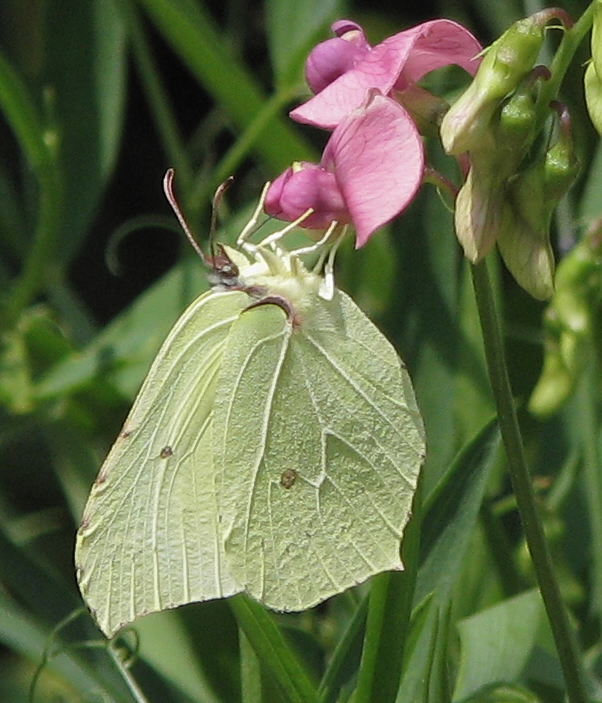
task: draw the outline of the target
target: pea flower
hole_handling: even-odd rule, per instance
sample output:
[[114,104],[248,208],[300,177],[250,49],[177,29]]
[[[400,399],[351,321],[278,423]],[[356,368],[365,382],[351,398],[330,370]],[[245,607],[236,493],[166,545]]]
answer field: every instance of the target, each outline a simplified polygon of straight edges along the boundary
[[297,121],[332,130],[349,112],[364,104],[368,90],[376,89],[384,95],[394,97],[404,104],[403,93],[411,90],[417,81],[432,70],[451,64],[457,64],[473,76],[479,65],[480,45],[470,32],[460,25],[450,20],[439,19],[423,23],[393,35],[374,47],[368,43],[360,26],[348,20],[333,23],[332,29],[336,36],[316,46],[310,54],[306,63],[306,79],[315,96],[291,112],[290,116]]
[[467,258],[474,264],[483,259],[496,243],[507,267],[520,286],[536,298],[544,300],[552,295],[555,263],[550,241],[550,225],[553,211],[574,180],[578,167],[572,142],[570,120],[565,107],[555,102],[549,106],[558,113],[558,139],[552,147],[537,141],[542,128],[541,82],[552,78],[547,67],[535,65],[544,38],[547,22],[557,18],[566,29],[573,25],[570,16],[562,9],[552,7],[517,22],[484,52],[485,56],[471,85],[446,114],[441,125],[441,138],[446,152],[458,156],[467,152],[470,168],[466,180],[457,197],[455,215],[456,234]]
[[363,246],[374,231],[394,218],[409,204],[420,186],[424,171],[424,149],[418,128],[410,112],[413,106],[419,113],[438,108],[439,101],[416,85],[416,81],[432,70],[455,62],[471,74],[476,71],[479,61],[474,59],[481,47],[473,36],[461,26],[448,20],[435,20],[398,33],[374,47],[368,43],[360,26],[343,19],[332,26],[335,37],[316,46],[306,61],[306,79],[315,96],[291,112],[292,119],[334,131],[318,164],[297,163],[277,178],[267,193],[265,209],[268,214],[290,221],[297,219],[310,208],[314,211],[303,222],[304,228],[325,229],[333,222],[355,225],[357,247]]
[[413,198],[422,180],[424,165],[423,147],[417,129],[405,110],[395,101],[376,92],[370,92],[364,105],[344,116],[332,133],[318,165],[302,162],[288,169],[273,182],[266,196],[265,211],[270,215],[289,221],[297,220],[309,207],[315,211],[303,221],[303,227],[311,229],[326,229],[334,220],[340,224],[353,224],[356,232],[356,247],[363,246],[374,231],[388,222],[401,212]]

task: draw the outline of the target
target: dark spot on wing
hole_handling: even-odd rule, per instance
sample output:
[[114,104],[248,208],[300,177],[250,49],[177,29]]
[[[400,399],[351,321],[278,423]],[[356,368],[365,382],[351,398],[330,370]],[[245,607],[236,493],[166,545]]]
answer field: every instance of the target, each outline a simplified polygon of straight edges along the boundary
[[165,459],[171,457],[173,454],[173,448],[168,445],[161,449],[160,456],[160,458]]
[[286,489],[290,489],[294,484],[296,480],[297,476],[297,472],[292,469],[286,469],[282,474],[280,478],[280,485]]

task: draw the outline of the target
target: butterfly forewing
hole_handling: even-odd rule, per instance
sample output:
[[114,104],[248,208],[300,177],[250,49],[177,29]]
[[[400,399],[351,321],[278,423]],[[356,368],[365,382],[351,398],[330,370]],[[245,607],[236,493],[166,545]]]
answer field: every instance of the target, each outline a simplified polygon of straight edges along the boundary
[[240,590],[225,563],[215,491],[215,469],[212,455],[213,435],[213,402],[226,339],[233,323],[249,300],[245,293],[231,292],[208,292],[194,302],[178,320],[158,354],[119,436],[101,469],[88,500],[77,538],[76,557],[80,587],[103,632],[108,635],[141,615],[190,602],[231,595]]
[[[383,570],[401,568],[399,549],[402,532],[409,516],[412,497],[424,451],[424,434],[410,384],[393,348],[346,295],[338,293],[330,303],[316,297],[311,309],[297,320],[279,305],[264,305],[245,311],[231,328],[223,358],[215,407],[215,457],[226,554],[234,578],[253,596],[277,610],[303,610]],[[294,481],[282,481],[283,472],[295,477]]]

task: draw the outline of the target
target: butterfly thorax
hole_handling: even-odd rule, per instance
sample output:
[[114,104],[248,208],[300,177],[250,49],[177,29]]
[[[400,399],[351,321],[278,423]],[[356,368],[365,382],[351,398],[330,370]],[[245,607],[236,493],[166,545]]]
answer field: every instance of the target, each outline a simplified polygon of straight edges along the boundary
[[237,279],[240,289],[245,291],[256,300],[267,297],[276,297],[285,300],[296,315],[302,316],[314,305],[319,292],[323,277],[308,270],[298,258],[293,255],[281,251],[277,253],[269,249],[258,246],[248,254],[226,247],[227,253],[238,268],[239,273]]

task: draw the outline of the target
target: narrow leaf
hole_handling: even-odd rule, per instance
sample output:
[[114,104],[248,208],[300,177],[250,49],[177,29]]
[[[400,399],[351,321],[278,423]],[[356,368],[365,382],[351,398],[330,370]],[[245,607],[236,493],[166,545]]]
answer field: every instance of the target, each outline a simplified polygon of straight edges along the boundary
[[229,604],[240,626],[248,639],[263,667],[270,672],[280,686],[290,703],[317,703],[318,697],[303,667],[269,614],[265,611],[263,607],[244,595],[239,595],[230,599]]

